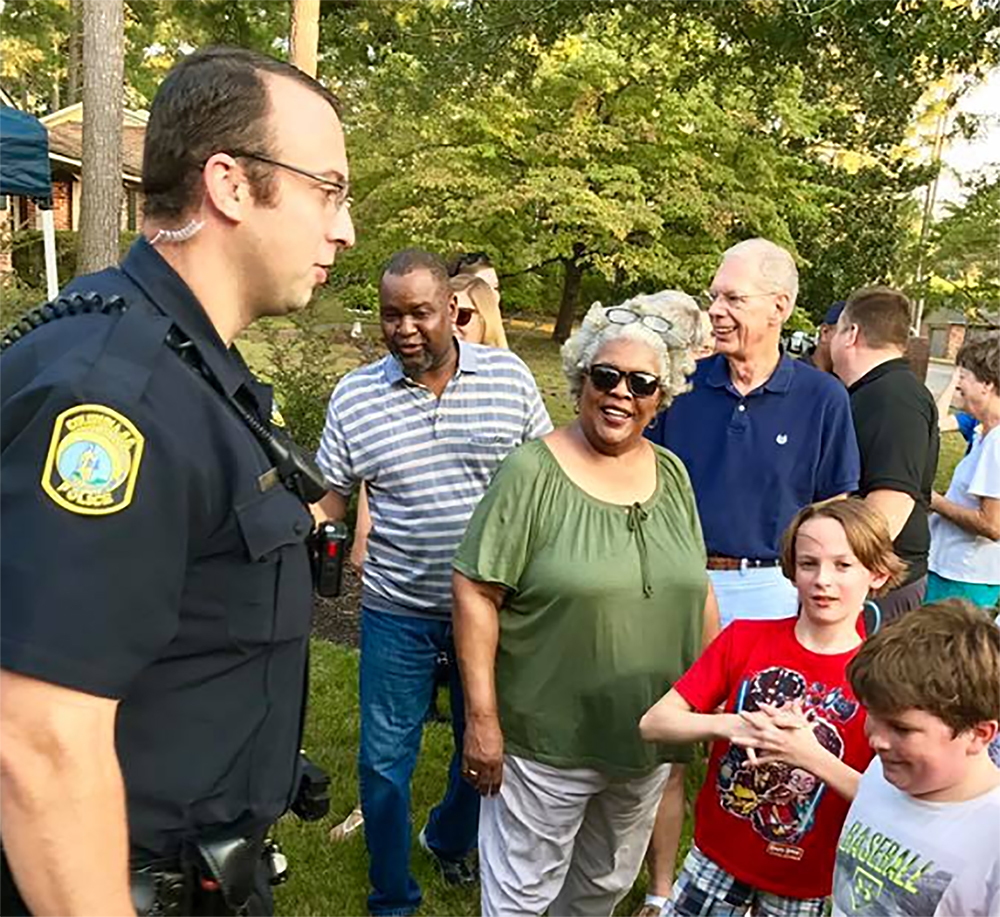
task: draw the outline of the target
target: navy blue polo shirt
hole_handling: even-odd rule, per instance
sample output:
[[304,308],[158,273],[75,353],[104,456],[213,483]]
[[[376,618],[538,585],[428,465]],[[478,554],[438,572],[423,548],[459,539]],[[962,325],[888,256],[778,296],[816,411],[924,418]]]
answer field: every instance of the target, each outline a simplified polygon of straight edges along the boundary
[[674,452],[685,463],[694,489],[708,554],[766,560],[779,557],[782,534],[797,511],[809,503],[857,490],[860,464],[848,394],[837,378],[783,355],[770,379],[744,397],[732,384],[726,356],[718,354],[700,360],[691,378],[692,390],[676,398],[669,408],[661,414],[647,432],[648,438]]
[[255,437],[222,396],[165,344],[170,328],[181,327],[225,391],[268,420],[271,392],[255,380],[235,350],[224,345],[192,291],[145,240],[138,241],[119,268],[75,280],[70,290],[121,296],[130,306],[123,314],[66,316],[34,330],[0,356],[0,489],[3,503],[0,590],[3,616],[0,660],[5,669],[89,694],[117,699],[116,748],[125,783],[133,859],[169,856],[185,841],[213,831],[258,829],[274,821],[287,806],[294,785],[301,732],[312,596],[305,541],[312,522],[301,502],[282,486],[268,486],[271,463]]

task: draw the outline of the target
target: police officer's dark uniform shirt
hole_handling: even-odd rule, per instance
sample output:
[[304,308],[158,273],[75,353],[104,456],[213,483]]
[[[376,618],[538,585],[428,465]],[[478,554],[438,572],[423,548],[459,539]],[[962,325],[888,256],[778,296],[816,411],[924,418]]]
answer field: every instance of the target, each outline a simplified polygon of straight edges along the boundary
[[227,392],[246,400],[266,422],[271,412],[271,392],[255,380],[235,350],[228,351],[189,288],[145,240],[139,240],[119,268],[76,280],[67,291],[119,294],[130,306],[124,314],[76,316],[53,321],[30,333],[0,357],[2,405],[2,667],[94,695],[120,699],[115,742],[126,785],[133,861],[175,853],[181,840],[228,828],[258,830],[286,810],[293,789],[302,718],[312,597],[305,543],[311,519],[299,500],[278,483],[268,488],[259,479],[271,467],[261,446],[219,393],[165,345],[164,337],[175,322],[194,343]]
[[858,493],[863,497],[875,490],[883,489],[905,493],[914,500],[913,510],[894,542],[894,550],[908,565],[906,584],[926,575],[930,539],[927,514],[938,461],[939,439],[937,409],[929,390],[914,376],[906,359],[900,358],[887,361],[875,367],[849,387],[852,412],[861,456],[861,476]]

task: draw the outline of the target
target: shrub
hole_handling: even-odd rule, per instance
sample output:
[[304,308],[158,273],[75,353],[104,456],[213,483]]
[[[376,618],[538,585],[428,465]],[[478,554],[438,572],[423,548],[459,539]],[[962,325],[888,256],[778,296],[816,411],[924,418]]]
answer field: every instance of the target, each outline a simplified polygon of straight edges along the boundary
[[320,325],[310,312],[306,311],[291,317],[288,324],[269,323],[263,327],[269,362],[267,374],[275,390],[275,400],[295,441],[313,453],[318,447],[325,422],[330,395],[342,374],[338,370],[336,356],[347,356],[347,370],[377,358],[380,354],[378,347],[364,338],[358,341],[352,340],[345,329],[330,331],[329,327]]
[[[12,234],[11,249],[13,266],[20,279],[30,287],[45,288],[45,267],[43,234],[41,230],[20,230]],[[57,230],[55,236],[58,283],[60,288],[67,284],[77,274],[78,231]],[[120,235],[120,251],[123,255],[138,236],[139,233],[124,231]]]
[[0,330],[5,330],[12,325],[24,314],[47,301],[47,297],[44,285],[40,288],[26,284],[15,275],[8,275],[0,288]]

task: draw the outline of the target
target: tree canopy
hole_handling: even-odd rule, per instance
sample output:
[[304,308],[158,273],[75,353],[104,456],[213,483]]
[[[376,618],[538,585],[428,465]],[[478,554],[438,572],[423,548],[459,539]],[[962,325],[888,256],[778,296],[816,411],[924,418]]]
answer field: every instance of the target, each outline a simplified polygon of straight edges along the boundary
[[[881,280],[904,284],[915,224],[914,190],[930,180],[934,169],[914,159],[909,137],[919,101],[934,82],[959,73],[974,78],[996,62],[1000,33],[998,6],[961,0],[752,0],[748,2],[660,0],[324,0],[320,5],[319,77],[344,98],[359,242],[336,276],[336,290],[348,303],[373,302],[377,269],[398,247],[417,244],[444,252],[486,249],[497,263],[508,307],[558,315],[556,336],[564,336],[582,301],[621,298],[642,289],[676,287],[695,293],[708,283],[721,250],[742,238],[762,234],[792,248],[800,261],[802,317],[806,323],[856,286]],[[204,43],[226,42],[287,56],[291,3],[127,0],[126,104],[146,105],[175,56]],[[38,108],[69,92],[68,48],[74,26],[71,0],[22,0],[5,4],[1,19],[4,88]],[[950,280],[960,258],[957,252],[946,257]],[[930,238],[938,251],[950,251],[937,233]]]

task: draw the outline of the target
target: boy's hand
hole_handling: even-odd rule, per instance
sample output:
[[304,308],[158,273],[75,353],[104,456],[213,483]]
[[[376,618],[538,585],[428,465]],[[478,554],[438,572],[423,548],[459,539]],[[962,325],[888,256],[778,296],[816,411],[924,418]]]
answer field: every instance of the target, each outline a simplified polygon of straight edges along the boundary
[[758,711],[740,713],[745,728],[738,732],[734,730],[733,743],[747,749],[748,758],[751,764],[762,764],[780,760],[809,770],[817,753],[823,750],[816,737],[812,723],[806,716],[799,701],[779,708],[763,703]]

